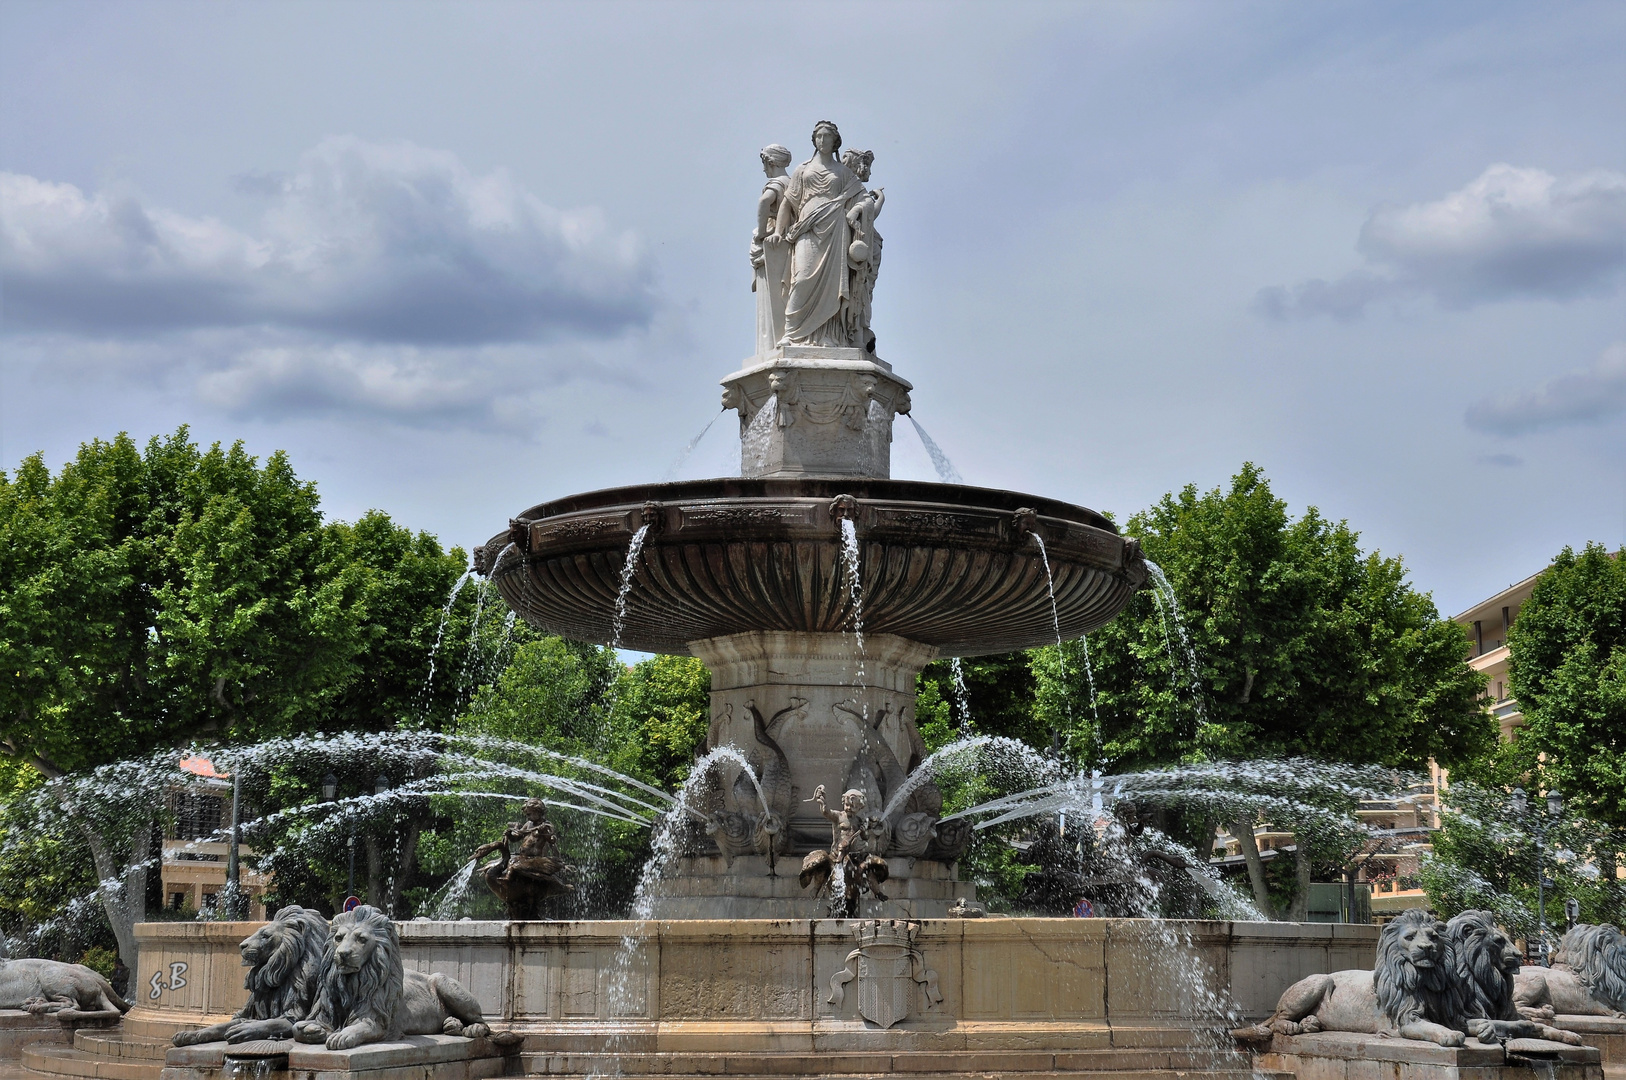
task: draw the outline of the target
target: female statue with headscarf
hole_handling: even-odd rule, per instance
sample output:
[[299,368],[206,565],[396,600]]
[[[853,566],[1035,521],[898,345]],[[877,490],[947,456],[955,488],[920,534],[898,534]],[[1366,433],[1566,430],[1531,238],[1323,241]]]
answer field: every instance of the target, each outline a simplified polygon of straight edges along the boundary
[[854,201],[868,194],[854,173],[835,157],[842,143],[838,128],[830,121],[819,121],[812,133],[815,154],[794,171],[780,201],[776,232],[792,246],[790,282],[786,303],[784,335],[779,344],[805,344],[825,346],[850,346],[840,319],[842,303],[849,290],[848,255],[851,232],[847,211]]

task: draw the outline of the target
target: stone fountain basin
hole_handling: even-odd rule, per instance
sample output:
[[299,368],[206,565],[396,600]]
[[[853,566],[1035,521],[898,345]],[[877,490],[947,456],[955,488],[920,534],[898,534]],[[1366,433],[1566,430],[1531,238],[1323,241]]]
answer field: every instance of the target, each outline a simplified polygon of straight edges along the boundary
[[[852,518],[860,545],[864,634],[892,634],[933,647],[940,656],[999,653],[1053,642],[1077,637],[1108,622],[1147,580],[1137,541],[1122,537],[1104,516],[1082,507],[1010,491],[921,482],[835,478],[763,479],[728,478],[626,487],[575,495],[532,507],[476,553],[476,569],[489,575],[507,602],[534,626],[577,640],[609,642],[626,554],[637,530],[650,527],[635,568],[618,643],[625,649],[687,655],[693,641],[752,631],[843,633],[853,629],[853,604],[842,568],[841,517]],[[1043,537],[1054,581],[1054,619],[1047,578],[1034,532]]]

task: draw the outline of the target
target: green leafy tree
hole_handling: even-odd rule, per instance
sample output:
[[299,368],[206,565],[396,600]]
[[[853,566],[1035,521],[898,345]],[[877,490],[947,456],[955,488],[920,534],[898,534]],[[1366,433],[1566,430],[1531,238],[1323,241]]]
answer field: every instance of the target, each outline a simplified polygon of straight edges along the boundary
[[1421,877],[1433,908],[1446,918],[1469,908],[1496,911],[1500,922],[1517,935],[1533,939],[1538,927],[1538,871],[1553,882],[1545,891],[1547,927],[1562,926],[1564,899],[1573,898],[1580,904],[1582,922],[1617,922],[1622,914],[1612,866],[1623,837],[1619,828],[1571,811],[1552,819],[1544,797],[1527,796],[1527,810],[1521,815],[1514,811],[1508,785],[1489,786],[1454,775],[1444,796],[1441,828],[1432,838],[1432,853],[1422,861]]
[[666,790],[675,790],[685,782],[697,757],[704,753],[710,718],[710,673],[700,661],[691,657],[661,655],[639,662],[627,670],[617,682],[611,723],[615,732],[615,766],[621,771]]
[[1508,635],[1511,691],[1522,707],[1526,723],[1515,744],[1521,764],[1537,776],[1540,788],[1563,790],[1576,810],[1613,825],[1626,825],[1626,558],[1592,543],[1578,553],[1566,547],[1536,583]]
[[[1038,651],[1034,662],[1039,713],[1049,725],[1066,727],[1073,756],[1115,771],[1173,762],[1262,757],[1294,757],[1417,768],[1433,757],[1446,764],[1473,759],[1494,745],[1495,729],[1478,703],[1484,680],[1462,663],[1468,645],[1462,628],[1439,615],[1430,597],[1411,588],[1401,559],[1363,553],[1347,523],[1326,521],[1313,507],[1294,520],[1259,469],[1248,463],[1227,487],[1201,493],[1191,485],[1131,518],[1125,528],[1167,575],[1179,612],[1151,588],[1140,593],[1118,618],[1082,641]],[[1273,911],[1248,822],[1236,822],[1258,905]],[[1311,844],[1299,844],[1300,883],[1308,886]]]
[[940,660],[927,665],[917,678],[916,720],[928,749],[935,750],[961,736],[962,732],[1016,738],[1040,750],[1050,750],[1055,729],[1035,709],[1036,680],[1027,651],[961,658],[959,665],[964,686],[964,706],[955,685],[952,661]]
[[[1616,875],[1626,829],[1626,557],[1591,543],[1578,553],[1567,546],[1538,580],[1508,635],[1511,692],[1523,709],[1525,725],[1504,755],[1503,779],[1537,791],[1559,790],[1566,796],[1571,816],[1593,821],[1607,832],[1590,846],[1601,874],[1594,887],[1599,918],[1618,919],[1626,914],[1626,902]],[[1586,889],[1581,892],[1583,904],[1593,904]]]
[[[25,460],[13,476],[0,473],[0,673],[0,751],[52,778],[105,766],[202,739],[231,743],[290,733],[351,728],[378,729],[406,721],[445,722],[456,694],[444,691],[411,708],[412,693],[423,684],[442,599],[464,564],[462,551],[442,552],[432,538],[400,529],[375,512],[353,525],[324,524],[314,485],[298,479],[281,452],[260,463],[239,445],[200,449],[184,429],[139,448],[126,436],[88,444],[54,477],[39,454]],[[136,964],[131,924],[143,917],[154,834],[165,816],[163,793],[112,781],[75,786],[78,825],[104,884],[104,902],[127,965]]]

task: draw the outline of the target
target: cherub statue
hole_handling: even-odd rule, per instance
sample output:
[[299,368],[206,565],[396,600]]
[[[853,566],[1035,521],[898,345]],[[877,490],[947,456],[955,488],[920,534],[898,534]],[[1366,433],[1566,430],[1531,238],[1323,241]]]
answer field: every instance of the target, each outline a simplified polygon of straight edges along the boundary
[[885,832],[881,820],[864,814],[866,800],[862,791],[853,788],[843,793],[840,810],[832,810],[826,805],[825,788],[822,784],[815,788],[811,800],[832,826],[831,846],[828,850],[811,852],[804,860],[800,878],[803,889],[813,886],[815,897],[830,887],[838,869],[841,873],[840,892],[831,891],[830,907],[831,917],[852,918],[857,916],[860,892],[867,892],[878,901],[888,900],[879,887],[888,877],[888,865],[875,851],[875,839]]
[[481,869],[490,889],[503,901],[510,920],[528,920],[541,918],[540,903],[550,897],[571,891],[575,888],[567,879],[573,868],[564,862],[555,827],[548,819],[544,800],[532,797],[523,804],[523,819],[507,826],[501,839],[478,847],[471,856],[476,861],[495,851],[502,852],[499,860]]

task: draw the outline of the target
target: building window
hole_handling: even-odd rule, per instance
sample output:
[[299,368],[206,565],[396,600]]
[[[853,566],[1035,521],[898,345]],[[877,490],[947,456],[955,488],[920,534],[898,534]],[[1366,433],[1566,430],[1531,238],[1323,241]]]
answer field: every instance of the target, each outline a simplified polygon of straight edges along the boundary
[[176,838],[184,840],[217,839],[223,820],[222,799],[213,795],[181,792],[175,796]]

